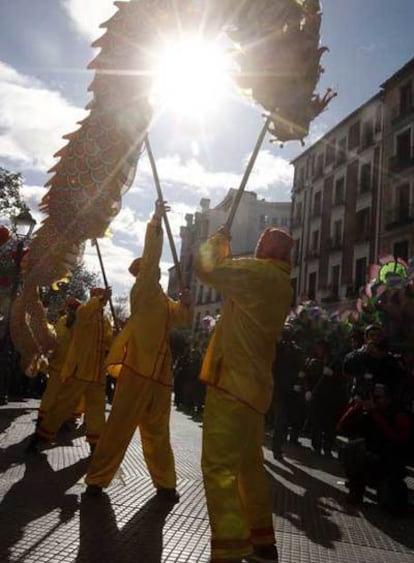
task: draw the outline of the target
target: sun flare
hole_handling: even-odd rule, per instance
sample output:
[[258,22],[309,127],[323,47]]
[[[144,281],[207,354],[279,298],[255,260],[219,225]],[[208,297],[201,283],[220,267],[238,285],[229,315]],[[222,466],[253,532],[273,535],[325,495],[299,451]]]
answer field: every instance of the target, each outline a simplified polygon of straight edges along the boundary
[[164,44],[156,58],[155,76],[151,99],[154,105],[170,109],[182,115],[203,116],[218,109],[225,97],[229,95],[231,83],[231,62],[230,58],[219,44],[210,42],[196,36],[183,36],[179,41]]

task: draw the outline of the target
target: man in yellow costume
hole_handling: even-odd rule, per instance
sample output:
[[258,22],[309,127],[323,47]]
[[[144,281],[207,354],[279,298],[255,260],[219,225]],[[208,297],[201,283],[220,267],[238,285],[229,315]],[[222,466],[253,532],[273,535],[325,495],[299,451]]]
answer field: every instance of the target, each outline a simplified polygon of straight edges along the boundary
[[139,427],[145,460],[157,494],[175,503],[180,499],[176,489],[175,463],[170,441],[169,421],[170,417],[172,378],[169,339],[170,329],[174,326],[189,325],[191,317],[189,291],[183,292],[177,303],[166,296],[159,283],[160,275],[159,265],[163,242],[161,219],[168,208],[164,202],[157,201],[154,214],[147,226],[143,256],[131,263],[130,272],[137,277],[130,296],[131,316],[114,342],[107,359],[108,373],[113,376],[119,376],[109,418],[94,453],[86,478],[88,495],[98,495],[109,485],[121,463],[135,430]]
[[85,415],[86,437],[92,452],[97,442],[105,422],[105,391],[106,375],[104,367],[104,360],[112,340],[112,328],[104,313],[104,308],[111,294],[111,289],[93,288],[90,293],[91,299],[84,304],[80,305],[77,311],[72,337],[61,375],[63,382],[54,404],[48,411],[29,443],[27,450],[29,453],[37,451],[39,444],[53,439],[61,426],[75,410],[83,395],[85,399]]
[[78,299],[72,297],[68,297],[65,302],[65,306],[61,315],[55,324],[56,342],[54,349],[48,360],[48,377],[47,386],[42,398],[38,413],[38,417],[36,425],[38,427],[48,411],[54,404],[63,382],[61,374],[70,343],[76,318],[76,311],[81,303]]
[[282,230],[271,228],[264,230],[258,242],[254,258],[231,259],[228,229],[224,228],[201,245],[195,262],[196,273],[201,281],[213,287],[224,296],[221,316],[210,341],[203,364],[200,378],[208,385],[204,412],[202,469],[211,529],[211,563],[242,563],[246,558],[253,562],[278,562],[278,557],[272,520],[272,505],[269,485],[263,463],[264,416],[272,400],[272,364],[274,360],[275,343],[279,336],[292,301],[292,290],[290,280],[290,252],[292,245],[292,238]]

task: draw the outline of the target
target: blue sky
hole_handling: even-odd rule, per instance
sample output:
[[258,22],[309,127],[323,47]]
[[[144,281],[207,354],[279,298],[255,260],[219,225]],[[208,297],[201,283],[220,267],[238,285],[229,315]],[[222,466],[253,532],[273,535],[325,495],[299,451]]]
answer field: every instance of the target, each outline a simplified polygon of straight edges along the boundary
[[[96,52],[89,44],[102,33],[97,26],[115,11],[111,0],[0,0],[0,165],[23,173],[25,181],[24,195],[35,212],[47,177],[46,171],[54,164],[53,155],[63,144],[62,135],[77,128],[76,121],[82,117],[89,98],[87,87],[94,75],[85,68]],[[339,92],[327,111],[313,122],[308,143],[318,138],[377,91],[383,81],[414,56],[414,36],[412,32],[414,17],[414,0],[326,0],[323,6],[322,41],[331,50],[323,56],[324,73],[318,90],[322,92],[329,85]],[[196,211],[201,197],[210,197],[213,205],[218,204],[229,188],[237,186],[261,125],[261,109],[240,97],[230,98],[204,125],[202,134],[197,122],[179,119],[172,113],[163,114],[156,122],[151,133],[152,143],[166,197],[172,204],[171,225],[179,245],[178,235],[185,213]],[[127,292],[131,282],[125,271],[131,259],[142,252],[143,233],[155,198],[148,162],[142,159],[133,189],[125,196],[123,209],[112,225],[113,238],[101,241],[109,276],[118,292]],[[289,143],[282,149],[265,141],[248,188],[271,201],[289,201],[292,171],[289,161],[302,151],[298,142]],[[97,268],[93,249],[87,249],[86,262]],[[172,261],[166,247],[162,265],[164,273]]]

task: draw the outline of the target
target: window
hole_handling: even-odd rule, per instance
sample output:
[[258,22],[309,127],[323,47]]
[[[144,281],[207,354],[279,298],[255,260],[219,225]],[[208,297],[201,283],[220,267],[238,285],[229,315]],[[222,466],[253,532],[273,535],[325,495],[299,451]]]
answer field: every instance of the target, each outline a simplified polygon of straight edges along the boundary
[[345,162],[346,160],[346,137],[343,138],[338,141],[337,163],[337,164],[341,164]]
[[342,243],[342,219],[334,221],[333,226],[333,242],[335,246],[335,247],[339,247]]
[[370,208],[365,208],[360,210],[360,211],[356,213],[356,228],[357,240],[364,240],[368,239],[370,226],[369,224],[370,212]]
[[322,193],[321,191],[317,191],[314,196],[313,215],[316,216],[320,215],[321,214],[322,204]]
[[277,217],[273,217],[272,220],[272,226],[277,226],[278,224],[278,219]]
[[308,293],[309,299],[314,300],[316,295],[316,272],[313,272],[309,274],[308,281]]
[[362,130],[362,147],[366,147],[371,145],[373,143],[374,137],[374,133],[373,124],[372,120],[368,120],[363,123]]
[[295,221],[300,222],[302,219],[303,206],[303,202],[297,202],[297,204],[295,206],[295,211],[296,209],[295,216]]
[[328,165],[332,164],[335,160],[336,150],[336,139],[332,139],[327,142],[325,157],[325,164]]
[[367,257],[362,257],[364,258],[357,259],[355,263],[355,290],[358,291],[363,286],[365,286],[367,279],[366,280],[367,274]]
[[331,272],[331,292],[333,296],[337,297],[339,296],[340,278],[340,265],[336,265],[332,267]]
[[316,230],[312,232],[311,241],[311,250],[315,252],[318,250],[319,242],[319,230]]
[[396,190],[396,206],[397,220],[399,221],[404,220],[409,218],[410,214],[410,188],[409,184],[404,184],[397,187]]
[[400,104],[399,108],[400,110],[400,115],[404,115],[412,109],[412,86],[411,82],[406,83],[408,84],[403,85],[400,89]]
[[262,230],[266,228],[267,224],[267,219],[268,219],[266,215],[260,215],[259,220],[259,229]]
[[393,252],[394,256],[401,258],[404,260],[408,261],[409,255],[409,244],[408,240],[404,240],[398,242],[394,244],[393,248]]
[[318,178],[322,176],[323,174],[323,165],[324,155],[322,154],[320,154],[317,156],[316,163],[315,178]]
[[397,159],[401,164],[410,160],[411,154],[411,132],[409,128],[408,130],[401,134],[397,136],[396,141],[396,153]]
[[355,123],[349,128],[348,146],[348,150],[352,150],[359,146],[360,142],[360,123],[359,121]]
[[361,166],[360,179],[360,193],[364,193],[370,190],[371,188],[371,163],[366,163]]
[[335,183],[335,192],[334,201],[335,205],[341,204],[344,202],[345,196],[345,180],[343,177],[338,179]]
[[289,225],[289,218],[287,217],[282,217],[280,222],[280,226],[285,227]]

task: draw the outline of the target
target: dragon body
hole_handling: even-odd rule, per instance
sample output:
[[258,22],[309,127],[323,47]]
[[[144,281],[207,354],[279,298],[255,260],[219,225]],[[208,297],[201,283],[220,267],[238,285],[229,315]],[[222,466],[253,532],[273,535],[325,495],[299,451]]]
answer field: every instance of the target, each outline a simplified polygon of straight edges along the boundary
[[271,115],[270,133],[280,142],[302,138],[307,134],[310,122],[323,108],[331,96],[330,92],[321,100],[314,92],[321,71],[320,58],[324,49],[319,47],[320,9],[318,0],[258,0],[241,2],[233,0],[211,0],[205,3],[188,0],[132,0],[128,2],[114,2],[118,12],[100,27],[105,29],[104,35],[92,44],[101,50],[88,67],[96,73],[89,89],[93,97],[87,107],[89,113],[77,130],[65,136],[67,144],[55,154],[58,160],[46,185],[49,189],[39,207],[46,217],[33,239],[28,253],[23,260],[23,288],[14,303],[11,321],[12,338],[21,355],[22,367],[28,372],[35,370],[36,359],[53,347],[54,337],[47,325],[45,313],[39,299],[38,287],[48,286],[67,275],[76,265],[86,240],[101,237],[120,208],[122,196],[132,184],[144,141],[151,124],[153,113],[149,100],[152,84],[153,54],[161,38],[178,36],[183,30],[200,29],[209,36],[224,32],[235,43],[240,71],[238,81],[241,88],[249,91],[254,100]]

